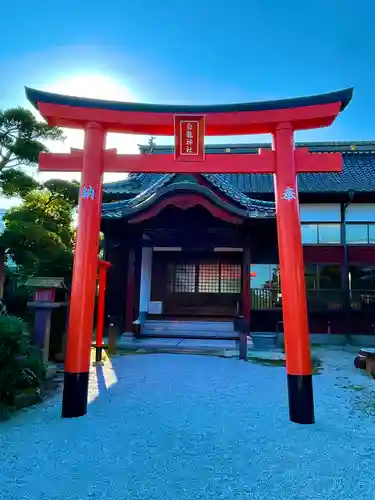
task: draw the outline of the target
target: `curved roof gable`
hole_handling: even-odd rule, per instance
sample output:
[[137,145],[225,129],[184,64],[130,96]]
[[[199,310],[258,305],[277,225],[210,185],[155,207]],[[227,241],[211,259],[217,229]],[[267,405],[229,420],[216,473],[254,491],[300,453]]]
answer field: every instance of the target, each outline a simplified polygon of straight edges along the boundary
[[[105,219],[114,219],[132,216],[149,208],[160,200],[176,193],[189,193],[201,195],[208,199],[215,205],[229,212],[244,218],[260,218],[275,217],[275,204],[272,202],[251,199],[246,195],[238,191],[218,175],[212,176],[210,183],[216,187],[220,191],[225,194],[227,199],[222,198],[213,190],[206,186],[196,183],[185,181],[179,181],[173,182],[176,174],[166,174],[158,178],[153,184],[136,196],[127,200],[109,203],[104,203],[102,209],[102,217]],[[202,175],[207,178],[207,173]]]

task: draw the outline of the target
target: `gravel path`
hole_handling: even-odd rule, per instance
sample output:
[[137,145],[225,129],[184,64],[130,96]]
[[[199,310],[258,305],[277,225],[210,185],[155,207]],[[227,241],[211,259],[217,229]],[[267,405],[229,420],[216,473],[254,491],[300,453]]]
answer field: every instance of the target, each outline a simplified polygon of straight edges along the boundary
[[324,363],[323,373],[314,377],[317,423],[313,426],[300,426],[288,422],[284,368],[241,362],[235,359],[182,355],[138,355],[113,358],[113,369],[108,365],[91,373],[89,414],[81,419],[64,420],[60,418],[60,395],[40,407],[22,413],[10,421],[0,425],[0,500],[67,500],[105,499],[110,500],[195,500],[208,499],[315,500],[372,498],[375,486],[373,458],[375,446],[375,382],[353,368],[353,353],[332,350],[319,353]]

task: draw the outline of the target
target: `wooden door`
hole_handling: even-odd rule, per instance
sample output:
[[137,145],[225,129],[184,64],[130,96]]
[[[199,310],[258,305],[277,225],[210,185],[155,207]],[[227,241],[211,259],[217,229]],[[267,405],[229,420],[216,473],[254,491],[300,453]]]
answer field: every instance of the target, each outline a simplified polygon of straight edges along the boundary
[[161,253],[155,252],[154,257],[152,283],[152,300],[162,300],[164,313],[166,316],[234,317],[236,313],[241,294],[242,264],[241,253],[223,255],[210,253],[171,253],[167,252]]

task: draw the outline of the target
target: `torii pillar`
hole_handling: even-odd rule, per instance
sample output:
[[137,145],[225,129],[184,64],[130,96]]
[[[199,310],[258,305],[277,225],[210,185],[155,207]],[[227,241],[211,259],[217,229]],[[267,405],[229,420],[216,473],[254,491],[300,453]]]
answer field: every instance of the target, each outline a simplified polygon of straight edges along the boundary
[[[27,97],[40,112],[50,125],[83,129],[85,133],[84,150],[72,150],[70,154],[40,154],[39,170],[82,172],[78,216],[78,232],[75,252],[62,411],[62,417],[78,417],[87,413],[87,399],[99,239],[102,181],[102,172],[183,173],[260,173],[274,174],[277,224],[283,304],[283,311],[290,421],[303,424],[314,424],[314,412],[310,348],[297,184],[297,174],[305,172],[339,172],[343,169],[341,153],[313,155],[306,149],[294,149],[293,137],[294,131],[329,126],[351,100],[353,90],[349,89],[322,95],[275,101],[211,106],[177,106],[114,102],[65,96],[26,89]],[[104,150],[106,132],[116,132],[154,135],[175,136],[176,155],[118,155],[115,150]],[[273,150],[261,150],[258,155],[224,154],[204,154],[204,136],[271,133],[274,140]],[[261,216],[269,216],[269,205]]]

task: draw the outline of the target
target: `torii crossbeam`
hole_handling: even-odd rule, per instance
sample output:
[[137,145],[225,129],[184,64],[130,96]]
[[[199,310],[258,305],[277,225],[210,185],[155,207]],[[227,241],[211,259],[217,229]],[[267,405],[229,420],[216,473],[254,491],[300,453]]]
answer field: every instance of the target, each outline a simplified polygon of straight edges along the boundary
[[[289,400],[290,421],[305,424],[314,423],[314,412],[311,361],[297,184],[297,174],[304,172],[340,172],[342,168],[341,153],[325,154],[311,154],[305,149],[294,149],[294,131],[329,126],[352,99],[352,89],[308,97],[275,101],[211,106],[180,106],[114,102],[66,96],[26,89],[27,97],[51,125],[85,130],[84,150],[73,149],[70,154],[41,153],[39,167],[43,171],[82,172],[78,216],[78,228],[74,264],[68,336],[68,353],[75,351],[75,356],[67,356],[65,368],[62,416],[77,417],[86,414],[90,353],[93,319],[102,194],[102,172],[205,173],[265,173],[274,174],[280,270],[283,299],[283,313]],[[105,150],[105,137],[107,132],[175,136],[176,155],[118,155],[116,150]],[[270,133],[274,138],[273,150],[263,150],[257,155],[222,154],[204,155],[204,135],[215,136]]]

